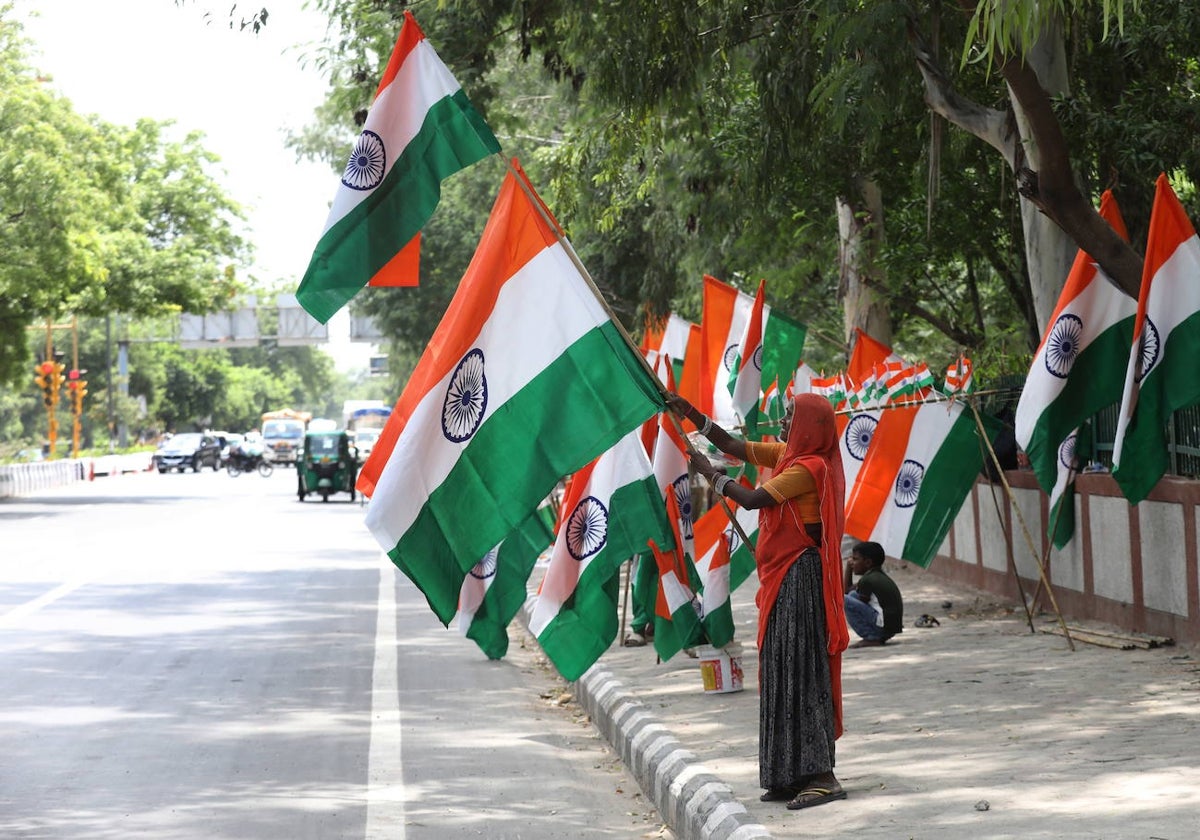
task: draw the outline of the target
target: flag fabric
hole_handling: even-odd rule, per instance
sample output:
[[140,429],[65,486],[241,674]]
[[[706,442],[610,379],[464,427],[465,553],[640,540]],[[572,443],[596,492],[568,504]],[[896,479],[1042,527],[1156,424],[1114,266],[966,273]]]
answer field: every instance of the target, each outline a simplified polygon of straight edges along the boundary
[[1168,467],[1168,449],[1165,431],[1174,411],[1200,402],[1200,377],[1196,372],[1196,361],[1200,356],[1200,240],[1164,173],[1158,178],[1148,234],[1141,290],[1135,323],[1136,329],[1129,354],[1114,446],[1112,475],[1132,505],[1146,498]]
[[532,610],[528,627],[564,679],[575,681],[611,646],[618,630],[619,570],[622,563],[645,548],[650,540],[672,546],[671,531],[658,488],[637,432],[622,437],[616,445],[574,475],[563,504],[564,520]]
[[[1114,286],[1084,251],[1078,252],[1028,373],[1018,405],[1015,420],[1016,441],[1029,457],[1030,465],[1042,489],[1049,493],[1058,481],[1058,453],[1062,442],[1089,417],[1120,399],[1121,372],[1128,361],[1137,304]],[[1099,212],[1123,238],[1127,238],[1124,223],[1110,191],[1102,195]]]
[[323,232],[296,293],[297,300],[317,320],[324,323],[370,281],[385,285],[388,277],[400,276],[403,284],[415,286],[416,244],[411,244],[433,212],[440,198],[441,180],[501,149],[497,140],[427,40],[409,10],[405,11],[400,33],[361,132],[352,149]]
[[466,637],[472,639],[489,659],[501,659],[508,650],[507,628],[527,598],[527,581],[540,554],[552,544],[554,535],[543,512],[550,506],[542,506],[501,543],[487,553],[467,574],[461,586],[456,624]]
[[762,383],[778,380],[782,384],[794,379],[800,366],[807,333],[807,325],[786,316],[776,308],[764,307],[764,318],[762,348]]
[[[865,409],[846,414],[837,414],[835,420],[835,426],[839,435],[839,445],[848,499],[852,495],[857,481],[883,411],[879,409]],[[852,533],[847,528],[846,533]]]
[[786,407],[784,394],[780,390],[779,383],[776,378],[763,389],[763,394],[759,409],[760,416],[769,424],[773,424],[777,427],[786,411]]
[[696,558],[695,565],[700,584],[701,619],[708,645],[723,647],[734,638],[734,626],[730,597],[731,587],[730,544],[725,530],[731,525],[724,509],[719,504],[711,508],[696,521],[694,530]]
[[697,408],[720,425],[730,427],[737,425],[731,394],[728,388],[729,377],[733,371],[741,338],[750,319],[754,299],[730,285],[706,274],[703,279],[703,310],[701,323],[700,374],[700,402],[696,404]]
[[740,342],[738,352],[729,379],[729,387],[734,415],[741,420],[748,434],[754,435],[758,419],[757,408],[762,388],[763,375],[762,366],[763,314],[765,298],[765,282],[761,280],[753,303],[750,316]]
[[682,518],[674,495],[669,493],[666,500],[666,517],[671,521],[674,535],[668,542],[652,541],[651,547],[659,573],[654,622],[654,646],[661,660],[667,661],[682,649],[696,645],[702,636],[701,603],[696,592],[700,584],[695,567],[693,541],[680,533],[679,524]]
[[757,569],[754,551],[757,541],[759,524],[758,511],[740,508],[730,502],[735,518],[742,530],[748,538],[749,542],[744,541],[732,523],[727,522],[724,531],[730,559],[730,579],[729,584],[730,592],[734,591],[755,573]]
[[579,469],[663,407],[659,387],[592,291],[557,236],[547,211],[535,209],[536,195],[515,164],[504,182],[472,262],[360,474],[357,489],[372,497],[365,523],[397,566],[420,588],[443,624],[453,619],[464,575],[492,548],[513,532],[550,492],[561,477]]
[[649,324],[644,334],[642,349],[649,363],[653,365],[660,354],[668,355],[673,362],[682,364],[685,358],[693,324],[675,313],[669,313],[666,318],[656,324]]
[[1048,533],[1056,549],[1063,550],[1075,534],[1075,519],[1074,502],[1076,478],[1092,451],[1091,421],[1087,421],[1077,430],[1073,432],[1060,444],[1057,455],[1057,476],[1055,484],[1049,492],[1049,511]]
[[855,339],[845,373],[850,380],[857,385],[864,382],[871,376],[876,365],[881,364],[891,359],[899,359],[892,351],[889,346],[873,338],[857,326],[854,331]]
[[975,388],[973,376],[973,366],[970,358],[961,355],[956,361],[947,367],[943,389],[943,393],[948,396],[954,396],[959,394],[968,395],[974,392]]
[[787,388],[785,388],[785,397],[789,402],[794,395],[800,393],[808,393],[811,389],[811,382],[817,375],[816,371],[807,364],[801,361],[794,372]]
[[[927,568],[975,481],[983,462],[982,449],[973,415],[959,402],[942,402],[883,410],[856,482],[847,499],[845,532],[863,540],[879,542],[887,553]],[[984,417],[990,438],[999,430],[997,421]]]
[[[702,403],[701,372],[701,360],[703,335],[700,325],[693,324],[689,325],[689,334],[686,353],[683,359],[683,363],[677,373],[678,388],[677,393],[699,408]],[[681,421],[686,423],[685,429],[694,428],[689,421]]]

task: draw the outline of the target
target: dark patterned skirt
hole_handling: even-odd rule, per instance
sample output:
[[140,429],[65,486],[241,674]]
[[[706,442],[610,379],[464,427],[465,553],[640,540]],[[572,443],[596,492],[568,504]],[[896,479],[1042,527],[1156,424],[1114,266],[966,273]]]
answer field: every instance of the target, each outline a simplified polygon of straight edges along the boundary
[[786,574],[768,622],[760,656],[760,786],[767,789],[798,788],[806,778],[831,771],[834,767],[835,751],[834,715],[822,583],[822,567],[819,552],[811,549],[804,552]]

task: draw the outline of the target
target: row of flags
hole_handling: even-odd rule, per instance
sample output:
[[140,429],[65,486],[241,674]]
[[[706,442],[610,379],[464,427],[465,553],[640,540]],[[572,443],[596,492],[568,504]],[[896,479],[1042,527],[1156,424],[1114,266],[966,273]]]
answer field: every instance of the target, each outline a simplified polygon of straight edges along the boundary
[[[553,542],[540,590],[530,608],[531,629],[564,678],[577,679],[615,639],[619,566],[638,555],[659,573],[654,607],[658,653],[666,659],[699,637],[719,647],[733,637],[728,595],[752,573],[757,516],[731,509],[741,527],[734,527],[720,507],[698,518],[692,509],[686,441],[662,402],[662,388],[677,389],[718,422],[757,435],[759,422],[772,420],[788,394],[824,386],[800,360],[807,329],[766,305],[764,283],[753,297],[713,277],[704,277],[702,322],[695,326],[673,315],[647,332],[640,358],[595,292],[561,229],[516,161],[511,160],[477,250],[359,477],[359,489],[371,498],[365,523],[395,564],[415,583],[444,625],[456,620],[488,656],[502,656],[507,647],[506,625],[516,613],[535,562]],[[313,316],[324,322],[368,282],[413,282],[419,231],[437,204],[441,180],[500,148],[406,10],[405,22],[297,297]],[[923,405],[933,386],[927,367],[909,365],[862,332],[833,402],[844,407],[842,431],[855,481],[848,511],[858,537],[881,541],[893,553],[927,565],[979,470],[980,448],[960,401]],[[568,476],[562,504],[551,516],[544,500]],[[970,363],[956,363],[955,390],[966,392]]]
[[[1029,371],[1016,416],[1016,441],[1025,450],[1038,482],[1051,497],[1050,536],[1055,546],[1063,549],[1074,533],[1074,480],[1092,454],[1090,418],[1105,408],[1119,403],[1112,475],[1130,504],[1144,500],[1165,473],[1169,462],[1166,429],[1173,412],[1200,402],[1200,378],[1195,375],[1195,359],[1200,348],[1200,240],[1164,173],[1158,177],[1149,228],[1139,299],[1135,302],[1116,287],[1088,254],[1079,250]],[[1098,212],[1122,238],[1129,240],[1126,226],[1111,192],[1104,191]]]

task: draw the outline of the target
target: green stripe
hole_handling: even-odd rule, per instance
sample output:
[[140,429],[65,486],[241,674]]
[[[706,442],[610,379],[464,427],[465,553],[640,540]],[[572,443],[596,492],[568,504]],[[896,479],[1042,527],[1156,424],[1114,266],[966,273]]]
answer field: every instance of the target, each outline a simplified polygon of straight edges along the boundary
[[542,507],[533,514],[512,534],[505,538],[498,553],[494,578],[473,618],[466,635],[476,643],[489,659],[501,659],[507,651],[508,643],[507,628],[526,600],[528,579],[540,554],[552,543],[554,536],[541,515]]
[[647,541],[652,539],[660,545],[671,540],[671,532],[656,479],[649,477],[617,489],[608,500],[609,517],[607,542],[600,553],[591,560],[572,595],[538,636],[538,642],[564,679],[575,681],[610,647],[616,636],[618,623],[618,570],[623,562],[646,547]]
[[764,331],[763,347],[762,381],[764,388],[778,379],[781,393],[794,375],[802,356],[807,330],[807,326],[772,309]]
[[1057,480],[1057,455],[1060,444],[1087,419],[1106,407],[1121,400],[1125,372],[1132,340],[1133,316],[1122,320],[1096,337],[1077,358],[1061,392],[1042,411],[1032,431],[1029,443],[1025,450],[1038,482],[1047,493],[1051,492]]
[[1196,360],[1200,353],[1200,312],[1183,319],[1163,342],[1161,359],[1142,381],[1134,414],[1126,431],[1120,465],[1113,472],[1113,476],[1129,502],[1136,505],[1146,498],[1169,468],[1168,442],[1165,431],[1174,411],[1200,402],[1200,378],[1196,372]]
[[730,599],[726,601],[719,607],[709,612],[704,616],[703,623],[707,643],[714,647],[723,647],[734,639],[734,626]]
[[453,97],[445,97],[429,109],[419,132],[405,147],[380,186],[324,234],[317,245],[305,275],[295,293],[299,302],[316,320],[325,323],[421,230],[439,203],[442,179],[500,150],[499,143],[461,89]]
[[[964,410],[952,426],[946,438],[927,467],[920,489],[901,557],[924,568],[928,567],[949,530],[983,465],[983,452],[973,415]],[[980,414],[989,438],[994,441],[1002,426],[1001,422],[985,414]]]
[[431,607],[445,625],[453,618],[463,577],[476,561],[519,525],[551,491],[560,478],[581,468],[662,408],[656,385],[611,321],[587,333],[513,397],[486,418],[445,480],[432,492],[414,522],[388,556],[423,591]]

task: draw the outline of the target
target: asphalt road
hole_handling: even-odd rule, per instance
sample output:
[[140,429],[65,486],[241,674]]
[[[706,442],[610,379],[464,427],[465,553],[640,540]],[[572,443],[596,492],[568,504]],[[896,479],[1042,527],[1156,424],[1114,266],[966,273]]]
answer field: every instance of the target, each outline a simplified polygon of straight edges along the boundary
[[287,838],[520,838],[669,836],[625,769],[594,731],[531,641],[516,634],[506,660],[489,663],[472,643],[438,623],[415,588],[392,568],[362,524],[364,509],[341,494],[328,503],[296,501],[294,472],[281,468],[270,478],[219,473],[120,475],[0,505],[0,838]]

